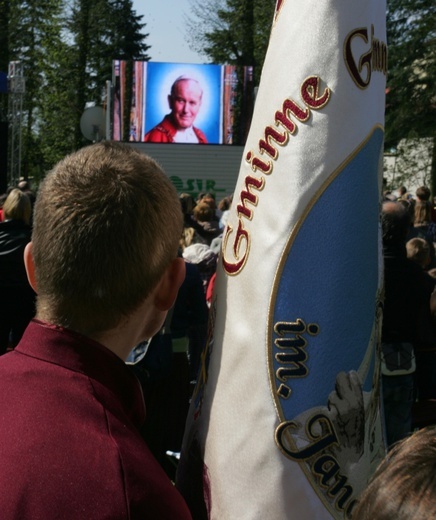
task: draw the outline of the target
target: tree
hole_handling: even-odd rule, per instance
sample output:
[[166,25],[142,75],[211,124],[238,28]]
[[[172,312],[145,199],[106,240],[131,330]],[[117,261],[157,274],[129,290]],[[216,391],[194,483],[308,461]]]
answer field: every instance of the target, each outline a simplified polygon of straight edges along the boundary
[[149,47],[144,40],[148,35],[144,35],[140,32],[146,25],[141,23],[142,16],[137,16],[133,9],[131,0],[76,0],[74,4],[69,29],[76,45],[76,56],[75,89],[77,93],[75,111],[75,143],[76,149],[84,144],[80,129],[80,117],[87,103],[101,104],[103,95],[103,91],[106,81],[111,79],[112,73],[112,60],[119,58],[128,60],[139,59],[149,59],[146,53]]
[[123,140],[129,141],[130,115],[132,103],[133,83],[133,59],[149,60],[150,58],[147,53],[150,47],[144,43],[144,38],[148,37],[148,34],[143,36],[141,32],[146,25],[141,23],[142,16],[137,16],[132,9],[132,1],[116,0],[113,3],[114,14],[112,18],[114,22],[114,34],[116,37],[113,42],[112,59],[116,58],[127,61],[126,80],[123,112],[124,116],[123,128],[124,130]]
[[39,148],[41,155],[41,170],[33,175],[39,179],[43,177],[46,170],[50,168],[63,157],[75,149],[74,135],[76,119],[71,115],[75,113],[76,92],[74,90],[76,84],[74,75],[76,71],[70,66],[74,59],[72,46],[63,39],[58,39],[55,45],[44,45],[47,56],[47,63],[44,73],[44,86],[40,93],[38,117],[38,128],[34,135],[39,143]]
[[[8,0],[0,0],[0,71],[7,74],[9,61],[9,47],[8,43],[9,39],[9,29],[10,1]],[[7,96],[0,93],[0,123],[7,120]]]
[[21,171],[25,178],[34,174],[34,165],[41,165],[41,156],[37,138],[41,103],[41,94],[45,87],[45,72],[50,65],[47,49],[57,48],[61,35],[62,0],[51,0],[43,2],[36,0],[17,1],[10,0],[8,14],[4,21],[7,32],[7,36],[4,42],[6,48],[4,57],[9,61],[18,61],[22,64],[25,80],[25,91],[23,103],[23,111],[21,115],[22,127],[22,166]]
[[386,103],[386,144],[387,148],[395,147],[402,138],[415,137],[434,137],[435,126],[436,32],[436,4],[431,0],[388,0],[387,24],[389,57],[388,88]]
[[[106,81],[112,79],[112,61],[117,58],[128,59],[149,59],[146,53],[149,47],[145,42],[147,35],[142,33],[145,25],[133,9],[132,0],[73,0],[69,3],[62,0],[24,0],[0,0],[0,70],[7,70],[9,62],[15,60],[23,64],[26,87],[22,117],[23,138],[22,157],[22,171],[24,175],[40,178],[64,155],[86,144],[80,130],[80,119],[87,103],[100,105],[106,100]],[[0,118],[7,114],[7,95],[0,98]]]
[[209,58],[212,63],[226,63],[241,66],[253,65],[254,69],[254,80],[256,85],[258,84],[269,40],[273,17],[275,10],[275,0],[192,0],[192,16],[187,19],[188,36],[191,48]]
[[193,0],[192,5],[193,18],[188,19],[187,25],[190,36],[190,47],[209,58],[212,63],[235,65],[238,80],[236,92],[237,93],[234,113],[233,130],[233,144],[243,144],[245,140],[246,129],[251,116],[243,112],[244,100],[244,67],[253,66],[253,86],[259,84],[260,76],[267,48],[275,7],[275,0],[209,0],[205,1]]
[[436,194],[436,143],[435,124],[436,118],[435,109],[436,93],[435,88],[436,68],[436,6],[432,0],[388,0],[387,25],[389,60],[386,105],[386,122],[385,148],[389,151],[403,149],[399,144],[404,139],[429,138],[433,140],[433,157],[431,169],[432,193]]

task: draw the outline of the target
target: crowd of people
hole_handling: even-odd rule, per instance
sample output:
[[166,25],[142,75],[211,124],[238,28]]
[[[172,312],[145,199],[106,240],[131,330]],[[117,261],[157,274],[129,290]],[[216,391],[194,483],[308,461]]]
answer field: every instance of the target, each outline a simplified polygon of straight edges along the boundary
[[423,185],[411,196],[403,186],[394,193],[385,192],[382,208],[382,224],[384,267],[384,303],[382,333],[382,381],[384,413],[388,448],[409,435],[415,427],[436,424],[436,309],[435,276],[436,214],[434,206],[430,199],[430,189]]
[[[154,160],[121,143],[104,142],[89,146],[65,158],[47,175],[36,197],[25,180],[8,190],[1,200],[0,219],[0,355],[0,389],[7,398],[0,401],[1,518],[134,518],[185,519],[192,518],[183,499],[173,485],[177,463],[173,456],[180,452],[186,417],[207,336],[208,319],[223,234],[232,204],[231,195],[217,202],[214,193],[178,194]],[[436,425],[436,212],[427,187],[420,187],[413,196],[402,189],[394,193],[384,193],[381,216],[384,263],[384,294],[381,357],[383,407],[389,454],[362,497],[352,519],[398,518],[390,515],[410,499],[434,512],[434,484],[428,483],[435,466]],[[403,488],[402,471],[410,473],[420,487],[420,496]]]

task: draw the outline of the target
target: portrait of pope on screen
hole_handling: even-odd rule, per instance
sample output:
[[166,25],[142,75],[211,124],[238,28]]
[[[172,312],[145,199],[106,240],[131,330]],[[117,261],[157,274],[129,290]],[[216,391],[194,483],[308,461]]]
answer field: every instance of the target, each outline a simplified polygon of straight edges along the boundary
[[197,80],[187,75],[182,75],[177,78],[172,85],[168,100],[170,111],[163,119],[163,120],[146,133],[144,137],[144,142],[163,143],[194,143],[205,144],[208,142],[205,133],[193,124],[202,106],[203,88]]

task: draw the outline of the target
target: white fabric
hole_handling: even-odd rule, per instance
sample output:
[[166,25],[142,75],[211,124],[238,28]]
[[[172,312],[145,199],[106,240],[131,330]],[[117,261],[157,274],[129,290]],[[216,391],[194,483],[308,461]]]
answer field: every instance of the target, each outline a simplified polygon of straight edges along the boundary
[[[194,444],[198,441],[210,487],[207,501],[211,520],[308,519],[349,518],[354,502],[384,452],[377,396],[371,385],[377,378],[374,352],[379,343],[381,264],[378,210],[381,176],[380,163],[384,118],[385,71],[372,70],[369,85],[361,87],[352,75],[346,62],[346,42],[352,31],[362,28],[369,38],[359,35],[351,39],[351,52],[356,62],[371,49],[371,25],[382,52],[385,47],[385,3],[381,0],[293,0],[279,1],[248,138],[223,243],[211,312],[211,330],[190,412],[181,460],[178,484],[184,494],[191,492],[188,478],[194,471],[191,457]],[[275,122],[286,100],[291,100],[308,113],[306,121],[289,115],[296,127],[292,134]],[[309,76],[318,81],[319,92],[306,88],[309,98],[329,97],[321,107],[311,108],[303,101],[300,89]],[[268,128],[287,138],[282,144],[269,140],[277,152],[274,158],[260,149]],[[271,167],[268,173],[254,167],[253,156]],[[368,68],[362,67],[360,80],[366,81]],[[286,399],[280,392],[290,392]]]
[[178,130],[174,136],[173,140],[177,143],[197,143],[199,142],[198,138],[195,133],[192,126],[182,130]]
[[198,264],[206,260],[206,261],[214,257],[216,254],[207,244],[196,243],[186,247],[183,251],[183,258],[188,262],[194,264]]

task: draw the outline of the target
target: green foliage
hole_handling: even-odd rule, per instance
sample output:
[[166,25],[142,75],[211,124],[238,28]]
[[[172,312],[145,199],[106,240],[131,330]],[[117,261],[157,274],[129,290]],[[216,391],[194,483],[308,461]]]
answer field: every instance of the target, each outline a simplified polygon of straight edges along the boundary
[[58,47],[60,39],[62,2],[57,0],[42,3],[37,0],[28,0],[24,2],[18,2],[14,0],[9,2],[10,6],[8,24],[7,57],[9,61],[20,61],[23,67],[25,80],[25,92],[23,102],[22,125],[23,130],[22,135],[23,148],[22,153],[22,174],[27,177],[34,164],[41,165],[41,151],[38,145],[38,132],[41,122],[40,117],[44,92],[47,87],[46,72],[50,65],[50,49]]
[[[10,11],[10,0],[0,0],[0,72],[7,73],[8,71],[9,55],[7,42],[9,37],[9,30],[8,23]],[[7,121],[7,110],[8,100],[6,94],[0,94],[0,122]]]
[[[436,192],[436,158],[435,105],[436,93],[435,88],[436,68],[436,5],[433,0],[388,0],[387,24],[388,46],[388,75],[386,103],[385,138],[385,150],[394,151],[401,157],[402,144],[407,140],[413,143],[418,138],[423,142],[430,143],[430,159],[428,183],[434,196]],[[410,171],[412,176],[422,171],[422,167],[411,165],[403,165],[404,171]],[[404,179],[405,184],[412,180]]]
[[[112,79],[112,60],[117,58],[132,59],[150,59],[147,55],[148,46],[145,42],[147,35],[142,32],[145,26],[133,8],[131,0],[73,0],[69,3],[62,0],[25,0],[0,0],[0,70],[14,60],[20,61],[23,65],[26,87],[23,103],[22,125],[23,131],[22,174],[40,179],[60,159],[68,153],[88,143],[83,137],[80,130],[80,119],[87,103],[101,105],[106,101],[106,81]],[[0,115],[5,103],[3,98],[0,102]]]
[[[389,63],[386,104],[385,142],[386,150],[394,151],[403,139],[429,138],[435,140],[435,103],[436,95],[435,86],[436,72],[435,67],[436,47],[436,5],[434,0],[388,0],[387,22]],[[256,0],[191,0],[192,8],[191,18],[187,20],[191,48],[208,57],[212,63],[227,63],[239,65],[254,65],[254,84],[258,84],[268,44],[275,4],[275,0],[264,1]],[[436,164],[433,160],[432,173],[435,194],[436,192]]]
[[85,142],[80,130],[80,117],[87,103],[101,104],[104,94],[105,82],[112,79],[112,60],[117,58],[130,59],[136,58],[148,59],[146,52],[149,48],[144,41],[145,36],[141,32],[145,25],[140,23],[141,17],[136,15],[132,8],[132,0],[76,0],[73,4],[71,20],[68,29],[74,39],[73,60],[76,70],[74,78],[76,96],[74,117],[75,123],[74,146],[79,149]]
[[389,61],[386,104],[386,149],[395,148],[402,138],[435,137],[435,84],[436,72],[435,67],[436,45],[436,5],[433,0],[388,0],[387,26]]
[[[87,103],[105,104],[105,82],[111,79],[113,59],[149,59],[142,18],[133,9],[131,0],[44,0],[0,0],[0,70],[7,71],[9,61],[18,60],[23,63],[26,82],[23,119],[23,174],[41,177],[61,157],[86,143],[80,132],[80,118]],[[388,0],[387,26],[388,30],[389,64],[386,118],[386,149],[394,149],[402,139],[423,137],[435,139],[435,55],[436,7],[433,0]],[[237,65],[240,76],[244,65],[252,65],[254,69],[254,85],[258,84],[268,44],[276,0],[191,0],[192,9],[187,25],[191,48],[201,53],[213,63],[225,63]],[[7,110],[7,95],[0,97],[0,120],[5,118]],[[435,163],[432,176],[436,178]]]
[[276,0],[192,0],[192,18],[187,20],[188,33],[191,48],[206,56],[212,63],[245,66],[250,65],[254,67],[254,82],[258,85],[268,43],[275,7]]
[[9,57],[8,41],[9,37],[9,29],[8,22],[10,14],[10,0],[0,0],[0,71],[7,72],[8,69]]
[[236,65],[238,83],[233,124],[234,129],[233,136],[233,144],[244,144],[247,122],[244,118],[250,115],[243,113],[243,66],[253,66],[253,86],[259,84],[260,76],[267,49],[275,8],[275,0],[192,0],[192,18],[187,20],[191,48],[208,57],[212,63]]

